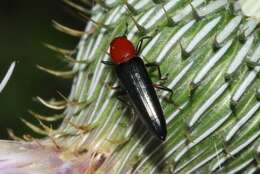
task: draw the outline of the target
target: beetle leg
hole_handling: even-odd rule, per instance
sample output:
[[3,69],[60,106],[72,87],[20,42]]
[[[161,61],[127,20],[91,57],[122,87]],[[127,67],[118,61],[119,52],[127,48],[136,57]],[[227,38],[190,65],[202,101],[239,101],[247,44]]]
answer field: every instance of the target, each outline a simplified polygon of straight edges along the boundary
[[140,52],[142,47],[143,41],[143,40],[147,39],[151,39],[153,37],[149,36],[145,36],[141,38],[137,44],[136,48],[137,52],[137,54],[138,56]]
[[169,98],[172,98],[173,94],[173,90],[167,87],[157,84],[153,84],[154,89],[155,88],[169,92],[170,94]]
[[127,92],[125,90],[121,89],[119,90],[117,90],[114,95],[117,99],[127,106],[130,110],[132,117],[130,117],[130,123],[134,123],[137,118],[134,110],[131,104],[124,99],[126,98],[122,98],[126,95],[127,95]]
[[179,109],[180,109],[179,103],[178,105],[172,98],[173,94],[173,90],[167,87],[157,84],[153,84],[153,87],[158,89],[166,91],[170,93],[169,97],[166,98],[166,102],[167,101],[171,103]]
[[115,96],[125,96],[127,94],[125,90],[119,89],[121,90],[116,91],[114,95]]
[[156,68],[158,73],[159,79],[163,81],[163,80],[167,80],[167,78],[168,74],[167,74],[163,77],[161,73],[160,67],[156,62],[153,62],[145,64],[147,67],[155,67]]
[[125,90],[119,90],[115,92],[114,96],[120,101],[129,107],[132,106],[125,100],[124,100],[123,96],[125,96],[127,94]]
[[127,106],[130,110],[132,117],[130,117],[130,123],[134,123],[135,122],[137,118],[135,112],[135,111],[130,103],[126,101],[123,97],[128,94],[126,92],[126,91],[121,89],[121,90],[116,91],[116,93],[114,95],[117,99]]
[[115,90],[118,89],[122,88],[118,85],[119,86],[110,86],[112,90],[113,89]]
[[127,106],[130,107],[130,104],[126,101],[120,96],[116,96],[116,97],[119,101],[123,103]]
[[114,85],[111,83],[106,83],[107,87],[113,90],[120,90],[121,88],[121,86],[119,85]]
[[136,122],[138,118],[137,114],[135,110],[131,105],[129,108],[129,109],[131,116],[130,114],[129,122],[129,126],[130,126],[136,123]]
[[100,62],[102,63],[109,66],[113,66],[116,65],[112,62],[103,60]]

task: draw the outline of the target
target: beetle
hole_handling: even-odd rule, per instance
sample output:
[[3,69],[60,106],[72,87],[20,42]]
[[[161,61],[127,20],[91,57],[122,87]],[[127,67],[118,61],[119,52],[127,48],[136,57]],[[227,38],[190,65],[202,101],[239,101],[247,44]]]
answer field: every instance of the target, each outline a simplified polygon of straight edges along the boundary
[[[134,108],[142,122],[151,133],[163,141],[166,139],[167,133],[167,129],[164,114],[157,95],[154,88],[160,86],[154,86],[150,78],[145,65],[144,61],[140,58],[139,53],[142,46],[142,42],[144,38],[139,41],[136,48],[130,40],[128,40],[126,36],[121,36],[114,38],[110,44],[110,56],[113,62],[102,61],[102,63],[111,65],[115,65],[115,71],[119,80],[120,86],[123,90],[128,96],[131,104]],[[154,64],[150,63],[149,66],[157,66]],[[159,74],[161,77],[160,69],[158,69]]]

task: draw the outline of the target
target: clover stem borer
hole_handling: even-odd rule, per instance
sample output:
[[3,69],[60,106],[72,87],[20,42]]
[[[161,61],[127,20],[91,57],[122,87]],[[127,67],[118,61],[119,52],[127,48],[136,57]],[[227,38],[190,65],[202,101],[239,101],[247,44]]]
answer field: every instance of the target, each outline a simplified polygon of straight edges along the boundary
[[[134,108],[142,122],[150,132],[161,140],[166,140],[167,130],[166,123],[163,111],[156,93],[154,88],[157,87],[161,89],[171,90],[167,88],[161,88],[157,85],[153,84],[146,69],[144,61],[140,58],[139,54],[141,49],[143,40],[145,37],[141,39],[135,48],[132,42],[128,40],[125,36],[122,36],[114,38],[110,45],[110,55],[112,60],[112,64],[114,65],[116,73],[119,79],[120,85],[124,93],[128,95],[131,104]],[[157,64],[149,63],[148,66],[158,66]],[[106,64],[111,65],[111,62],[101,61]],[[159,76],[161,76],[161,73],[158,67]]]

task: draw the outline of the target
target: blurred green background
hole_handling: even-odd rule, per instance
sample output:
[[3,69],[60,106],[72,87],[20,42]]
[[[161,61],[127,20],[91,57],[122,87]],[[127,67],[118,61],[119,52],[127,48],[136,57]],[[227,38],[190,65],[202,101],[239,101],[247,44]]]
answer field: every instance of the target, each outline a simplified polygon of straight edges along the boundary
[[65,63],[58,58],[56,53],[47,48],[42,44],[45,42],[64,48],[73,49],[78,42],[78,38],[74,38],[64,34],[56,30],[52,27],[52,19],[53,19],[64,25],[80,30],[84,30],[84,22],[79,20],[69,12],[71,9],[65,5],[62,1],[58,0],[2,0],[0,4],[0,78],[1,81],[12,61],[17,61],[16,67],[11,79],[0,95],[0,139],[8,139],[6,128],[13,129],[17,135],[31,133],[29,129],[21,122],[20,118],[23,118],[33,123],[38,123],[28,112],[29,109],[44,115],[50,115],[56,113],[33,101],[33,97],[39,96],[45,99],[49,99],[53,97],[59,98],[56,89],[67,95],[70,89],[71,81],[58,78],[41,71],[36,68],[37,64],[53,69],[66,70]]

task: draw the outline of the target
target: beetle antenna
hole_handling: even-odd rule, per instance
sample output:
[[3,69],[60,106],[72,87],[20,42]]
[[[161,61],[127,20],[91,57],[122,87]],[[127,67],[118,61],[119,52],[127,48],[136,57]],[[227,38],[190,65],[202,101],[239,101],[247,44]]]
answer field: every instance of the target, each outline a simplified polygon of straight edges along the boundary
[[145,36],[141,38],[138,43],[136,48],[138,56],[142,48],[143,42],[143,40],[147,39],[151,39],[153,37],[149,36]]

